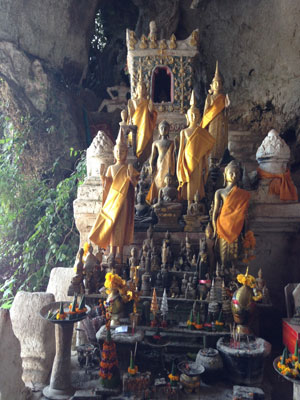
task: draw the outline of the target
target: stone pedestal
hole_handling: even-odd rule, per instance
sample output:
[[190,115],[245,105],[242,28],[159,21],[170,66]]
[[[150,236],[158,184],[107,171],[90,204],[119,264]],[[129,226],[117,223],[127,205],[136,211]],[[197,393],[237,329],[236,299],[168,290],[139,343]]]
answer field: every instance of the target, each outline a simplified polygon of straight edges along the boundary
[[9,312],[8,310],[0,309],[0,335],[1,339],[0,344],[0,355],[1,353],[0,362],[0,399],[7,400],[24,400],[28,398],[27,396],[30,389],[25,387],[25,385],[22,379],[22,362],[20,354],[20,344],[13,331]]
[[15,298],[10,312],[13,330],[21,345],[21,354],[23,369],[23,381],[29,386],[33,383],[44,384],[48,383],[53,360],[55,352],[54,331],[54,326],[41,318],[39,312],[42,307],[54,301],[54,294],[46,293],[31,293],[20,291]]
[[300,385],[295,383],[293,385],[293,400],[299,400],[300,398]]
[[62,322],[61,324],[55,324],[55,331],[56,353],[53,364],[51,376],[50,385],[44,388],[43,393],[48,399],[57,400],[68,400],[75,391],[71,385],[71,346],[73,330],[73,323],[66,323]]
[[203,227],[206,226],[206,225],[208,221],[208,216],[202,215],[204,216],[184,215],[183,218],[185,222],[184,232],[199,232],[203,231]]
[[178,203],[165,203],[160,206],[155,206],[154,211],[158,219],[158,223],[154,227],[154,231],[161,231],[165,232],[167,231],[172,232],[181,231],[182,227],[179,225],[178,221],[181,215],[182,208],[182,204]]

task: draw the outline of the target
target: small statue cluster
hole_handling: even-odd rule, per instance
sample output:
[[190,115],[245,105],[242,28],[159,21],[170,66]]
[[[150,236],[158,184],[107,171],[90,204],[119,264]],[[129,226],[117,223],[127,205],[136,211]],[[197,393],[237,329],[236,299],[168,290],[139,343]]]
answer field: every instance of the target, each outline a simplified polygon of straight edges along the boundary
[[102,265],[102,252],[98,251],[97,255],[93,255],[93,247],[90,245],[86,246],[87,253],[85,257],[85,261],[83,261],[84,255],[84,248],[79,249],[78,260],[75,266],[75,271],[76,275],[72,278],[71,283],[68,290],[68,295],[79,294],[87,294],[98,293],[103,284],[105,280],[105,271]]

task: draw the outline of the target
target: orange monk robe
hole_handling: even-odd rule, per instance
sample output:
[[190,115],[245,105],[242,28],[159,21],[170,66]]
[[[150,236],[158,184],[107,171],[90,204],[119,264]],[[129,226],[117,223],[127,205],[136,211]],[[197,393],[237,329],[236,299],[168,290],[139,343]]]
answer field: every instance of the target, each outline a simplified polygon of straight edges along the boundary
[[234,242],[239,236],[243,228],[245,218],[249,205],[250,194],[248,191],[239,188],[235,186],[226,198],[222,206],[220,214],[217,220],[217,232],[218,236],[222,238],[229,243]]
[[294,184],[291,177],[289,168],[285,173],[279,174],[274,174],[270,173],[258,168],[257,170],[259,178],[266,179],[270,179],[269,190],[269,194],[280,195],[280,200],[285,201],[298,201],[298,196],[297,189]]
[[140,160],[142,162],[146,161],[149,157],[151,152],[151,148],[153,139],[153,131],[156,125],[157,113],[155,109],[150,113],[148,106],[150,101],[142,98],[133,115],[132,120],[133,124],[138,126],[137,134],[136,153],[137,156]]
[[206,128],[213,119],[222,112],[225,107],[225,99],[227,97],[223,94],[219,94],[214,100],[213,104],[205,111],[200,125],[202,128]]
[[157,170],[147,195],[146,200],[149,204],[152,204],[154,199],[158,199],[158,195],[160,188],[164,187],[164,179],[170,170],[171,175],[175,175],[175,161],[174,146],[174,142],[172,142],[169,147],[166,153],[160,166]]
[[[128,176],[128,165],[124,164],[118,171],[114,178],[106,178],[108,184],[104,190],[103,207],[98,215],[89,235],[89,239],[101,248],[106,249],[109,244],[112,246],[121,246],[131,244],[133,240],[134,226],[134,188]],[[137,171],[134,172],[138,175]]]
[[[215,139],[209,134],[207,130],[198,126],[187,140],[184,134],[181,134],[179,151],[177,165],[177,177],[179,184],[178,190],[179,190],[181,199],[192,201],[197,191],[199,191],[200,197],[202,199],[205,195],[204,185],[207,178],[207,173],[208,169],[207,158],[215,143]],[[203,169],[206,168],[206,173],[203,177]],[[184,143],[186,139],[186,143]]]
[[213,158],[219,159],[223,156],[224,152],[228,145],[228,134],[227,119],[223,112],[225,108],[225,98],[226,98],[224,94],[220,94],[215,97],[215,99],[213,95],[211,99],[214,102],[210,105],[208,99],[205,106],[203,118],[200,125],[204,128],[207,128],[210,134],[215,138],[216,142],[214,148],[212,149],[211,156]]

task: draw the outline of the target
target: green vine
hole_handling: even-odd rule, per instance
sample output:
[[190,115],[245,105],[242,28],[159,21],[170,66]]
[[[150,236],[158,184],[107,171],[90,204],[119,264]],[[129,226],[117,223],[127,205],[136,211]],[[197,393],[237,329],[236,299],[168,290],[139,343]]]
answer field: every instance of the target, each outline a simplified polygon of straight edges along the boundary
[[75,168],[68,178],[64,179],[55,186],[51,180],[29,177],[24,174],[22,166],[22,155],[27,143],[25,129],[20,132],[15,130],[8,117],[0,116],[0,122],[3,128],[3,137],[0,141],[0,277],[0,304],[2,308],[9,308],[15,295],[18,290],[35,291],[45,290],[51,269],[59,266],[72,267],[78,249],[79,235],[74,224],[73,211],[73,201],[76,197],[78,185],[82,183],[85,173],[85,153],[80,154],[72,148],[69,156],[77,160]]

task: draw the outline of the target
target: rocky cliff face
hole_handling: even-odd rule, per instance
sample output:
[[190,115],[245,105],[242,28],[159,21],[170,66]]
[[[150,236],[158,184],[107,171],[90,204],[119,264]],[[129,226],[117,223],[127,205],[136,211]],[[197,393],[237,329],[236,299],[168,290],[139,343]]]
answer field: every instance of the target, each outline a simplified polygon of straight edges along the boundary
[[9,1],[0,2],[0,113],[6,117],[4,128],[14,127],[14,130],[26,131],[27,144],[24,157],[26,170],[28,174],[42,175],[52,167],[54,161],[58,159],[57,179],[68,174],[72,166],[69,155],[71,146],[77,149],[85,148],[85,134],[82,117],[83,111],[74,86],[79,83],[87,65],[90,40],[94,25],[94,18],[98,2],[94,0],[72,2],[67,0],[46,2],[35,0],[24,1],[18,0],[13,2]]

